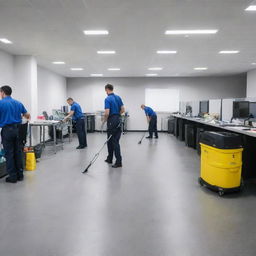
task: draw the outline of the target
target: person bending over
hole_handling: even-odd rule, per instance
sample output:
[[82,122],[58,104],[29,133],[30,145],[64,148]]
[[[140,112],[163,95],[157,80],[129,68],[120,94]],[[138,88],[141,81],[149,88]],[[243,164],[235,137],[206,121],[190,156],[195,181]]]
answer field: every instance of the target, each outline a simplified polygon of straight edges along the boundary
[[78,138],[79,144],[76,149],[85,149],[83,148],[87,147],[87,141],[85,127],[85,117],[79,104],[72,99],[73,98],[68,98],[67,101],[67,103],[71,106],[71,110],[68,115],[64,118],[64,121],[72,117],[72,118],[76,123],[76,130]]
[[155,138],[158,139],[157,122],[157,115],[152,108],[149,107],[142,104],[141,107],[145,112],[145,113],[149,127],[148,125],[149,136],[145,138],[152,139],[153,137],[153,133],[155,134]]

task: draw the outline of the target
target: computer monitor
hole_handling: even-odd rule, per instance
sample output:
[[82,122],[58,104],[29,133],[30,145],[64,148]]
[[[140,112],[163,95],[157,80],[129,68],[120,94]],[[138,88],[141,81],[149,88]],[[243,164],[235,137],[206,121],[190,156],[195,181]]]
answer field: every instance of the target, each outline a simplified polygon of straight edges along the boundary
[[201,115],[205,113],[209,113],[209,101],[200,101],[199,112],[200,116]]
[[253,118],[256,118],[256,102],[250,102],[249,105],[249,114],[253,116]]
[[233,118],[248,118],[249,116],[249,103],[251,102],[247,101],[234,101],[233,104]]

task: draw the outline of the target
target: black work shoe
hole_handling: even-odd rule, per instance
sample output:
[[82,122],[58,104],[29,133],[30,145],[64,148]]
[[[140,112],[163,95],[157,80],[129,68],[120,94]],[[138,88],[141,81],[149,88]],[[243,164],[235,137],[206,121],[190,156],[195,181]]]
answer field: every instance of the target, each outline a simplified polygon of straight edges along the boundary
[[24,176],[21,176],[17,178],[17,181],[23,181],[24,180]]
[[152,139],[152,137],[151,136],[147,136],[146,139]]
[[105,162],[109,164],[112,164],[112,161],[108,159],[106,159]]
[[81,149],[81,146],[77,146],[76,149]]
[[120,164],[114,163],[116,164],[112,165],[112,168],[117,168],[122,167],[122,166],[121,162]]
[[17,181],[17,179],[9,177],[7,177],[5,181],[8,183],[16,183]]
[[76,149],[83,149],[87,147],[88,146],[80,146],[76,147]]
[[158,136],[155,136],[155,139],[158,139]]

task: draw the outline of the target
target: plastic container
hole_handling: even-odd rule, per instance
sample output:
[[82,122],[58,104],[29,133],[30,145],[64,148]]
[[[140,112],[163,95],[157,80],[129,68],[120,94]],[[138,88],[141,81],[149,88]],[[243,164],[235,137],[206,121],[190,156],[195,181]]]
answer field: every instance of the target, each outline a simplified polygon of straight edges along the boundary
[[[241,137],[235,134],[229,133],[205,132],[202,136],[200,146],[201,144],[201,172],[199,180],[200,184],[208,187],[214,190],[218,191],[221,196],[225,193],[235,191],[241,190],[242,182],[241,176],[242,168],[242,154],[243,148],[241,148],[241,138],[237,137]],[[222,149],[228,147],[228,149]],[[206,143],[211,145],[204,144]]]
[[36,168],[36,160],[35,153],[33,152],[27,152],[26,155],[26,170],[29,171],[34,171]]

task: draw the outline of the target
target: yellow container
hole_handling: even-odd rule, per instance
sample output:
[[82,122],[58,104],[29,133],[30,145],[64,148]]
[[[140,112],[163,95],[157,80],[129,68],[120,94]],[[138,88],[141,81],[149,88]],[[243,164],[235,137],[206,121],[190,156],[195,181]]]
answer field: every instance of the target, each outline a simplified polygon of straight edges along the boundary
[[228,189],[238,189],[241,185],[242,157],[243,148],[233,149],[220,149],[216,148],[200,143],[201,147],[201,179],[205,182],[211,186],[216,187],[223,190]]
[[26,155],[26,170],[29,171],[34,171],[36,168],[36,162],[35,153],[33,152],[27,152]]

